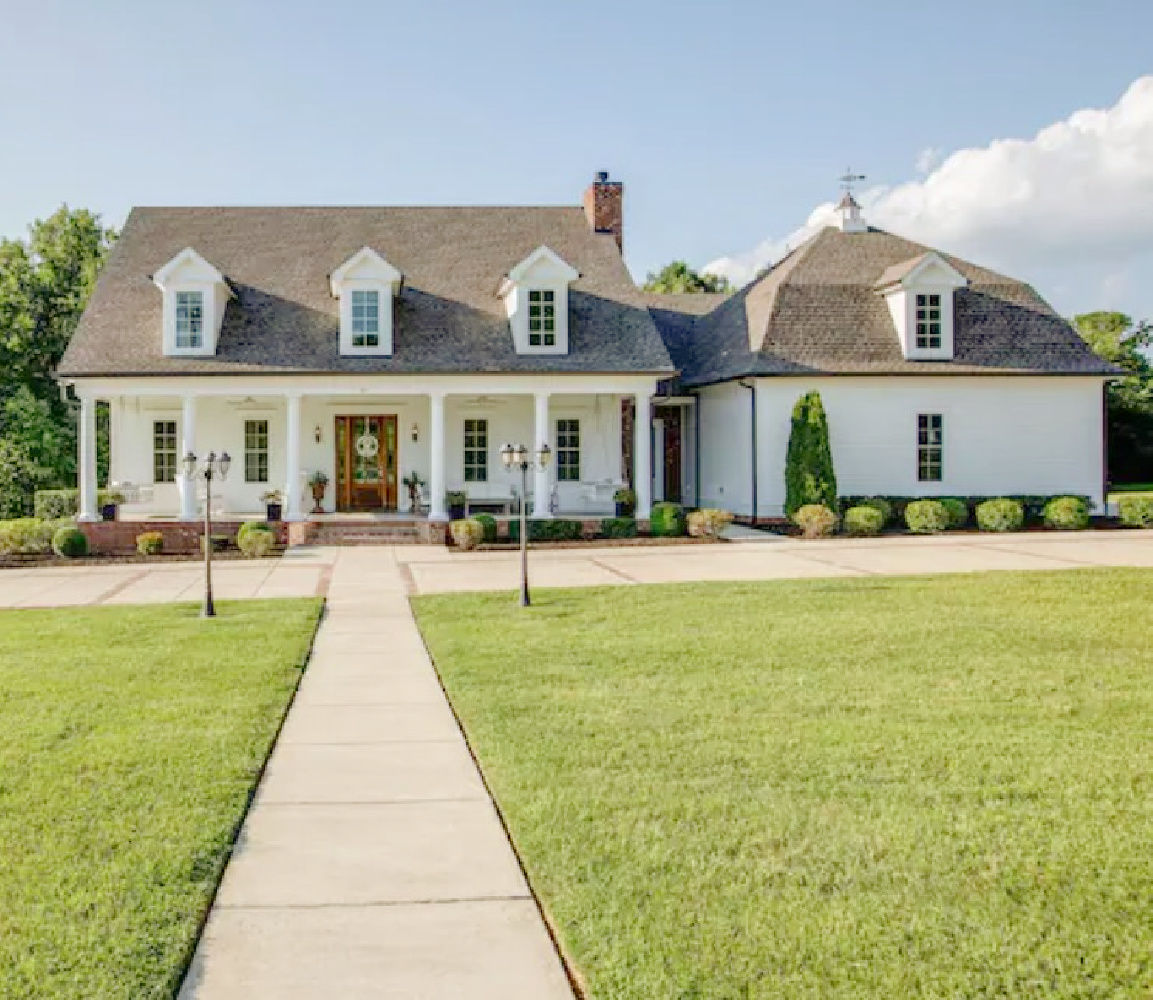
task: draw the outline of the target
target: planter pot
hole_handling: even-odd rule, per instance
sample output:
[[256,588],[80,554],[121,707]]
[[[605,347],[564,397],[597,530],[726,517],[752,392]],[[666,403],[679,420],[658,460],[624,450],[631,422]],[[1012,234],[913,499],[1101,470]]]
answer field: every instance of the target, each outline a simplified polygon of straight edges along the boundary
[[615,504],[615,516],[619,518],[626,518],[633,517],[635,512],[635,505],[630,503],[617,501]]
[[100,507],[101,519],[106,522],[117,521],[117,514],[118,506],[115,504],[105,504]]
[[282,505],[278,503],[268,503],[266,506],[266,518],[268,522],[279,522],[282,518]]
[[322,504],[326,490],[326,485],[318,485],[311,486],[311,490],[314,506],[311,513],[316,514],[320,514],[324,513]]
[[448,507],[448,513],[450,520],[459,520],[465,518],[466,509],[465,505],[452,505]]

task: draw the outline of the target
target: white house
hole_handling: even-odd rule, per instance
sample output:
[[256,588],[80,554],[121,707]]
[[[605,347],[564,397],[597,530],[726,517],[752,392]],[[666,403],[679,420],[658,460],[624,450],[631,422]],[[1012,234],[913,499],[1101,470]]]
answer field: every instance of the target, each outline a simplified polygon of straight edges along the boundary
[[[129,496],[125,517],[192,521],[201,500],[179,471],[184,454],[228,451],[235,463],[217,501],[222,515],[240,517],[262,511],[261,495],[280,489],[288,521],[370,512],[444,519],[448,490],[499,510],[512,502],[519,482],[502,467],[498,451],[506,441],[550,446],[555,460],[528,486],[535,516],[608,514],[616,488],[632,483],[642,519],[656,498],[723,507],[755,520],[781,515],[790,410],[800,393],[819,388],[827,408],[840,487],[844,494],[959,495],[1076,492],[1102,497],[1102,381],[1111,373],[1049,307],[1026,285],[866,226],[850,196],[842,205],[842,226],[825,230],[733,297],[645,295],[634,284],[622,259],[622,186],[600,173],[577,208],[143,208],[132,211],[57,373],[81,402],[81,518],[96,520],[95,412],[97,400],[111,404],[111,476]],[[415,471],[426,484],[427,509],[412,511],[401,479]],[[319,512],[314,512],[307,480],[318,471],[330,479]]]

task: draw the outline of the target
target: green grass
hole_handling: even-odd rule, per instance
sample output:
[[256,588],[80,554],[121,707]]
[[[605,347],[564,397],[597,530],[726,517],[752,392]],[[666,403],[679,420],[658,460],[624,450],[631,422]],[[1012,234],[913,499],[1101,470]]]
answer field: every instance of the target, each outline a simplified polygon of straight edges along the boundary
[[132,998],[173,997],[238,823],[297,681],[319,616],[318,600],[221,602],[217,621],[203,622],[192,605],[0,612],[0,998]]
[[1153,979],[1153,573],[1141,569],[537,591],[535,607],[522,611],[507,594],[431,596],[415,600],[422,629],[536,888],[595,1000],[638,998],[800,998],[1149,997]]

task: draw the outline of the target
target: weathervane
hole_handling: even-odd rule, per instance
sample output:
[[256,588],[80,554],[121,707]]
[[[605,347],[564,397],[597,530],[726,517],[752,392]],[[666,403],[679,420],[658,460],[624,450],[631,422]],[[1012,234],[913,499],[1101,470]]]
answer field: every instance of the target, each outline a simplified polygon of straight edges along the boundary
[[852,188],[853,184],[866,179],[866,175],[853,173],[851,167],[846,169],[846,173],[838,178],[846,194],[852,196]]

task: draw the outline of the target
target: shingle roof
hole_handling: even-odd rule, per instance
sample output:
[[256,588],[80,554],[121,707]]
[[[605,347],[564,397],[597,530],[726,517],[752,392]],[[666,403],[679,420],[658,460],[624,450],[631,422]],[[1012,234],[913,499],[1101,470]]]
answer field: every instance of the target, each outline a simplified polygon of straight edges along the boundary
[[942,253],[942,257],[968,279],[969,285],[955,293],[954,361],[906,361],[885,300],[874,288],[881,274],[896,273],[931,249],[877,229],[849,234],[829,226],[805,243],[765,274],[703,315],[668,296],[648,296],[649,305],[685,385],[699,385],[749,375],[849,374],[1114,374],[1114,369],[1091,352],[1067,321],[1058,315],[1028,285]]
[[[137,208],[130,215],[59,367],[61,376],[333,372],[645,372],[671,372],[669,355],[611,235],[592,233],[580,207],[462,208],[300,208]],[[570,293],[569,355],[565,356],[517,356],[507,316],[496,290],[508,271],[543,243],[581,272]],[[216,356],[208,358],[167,358],[162,352],[162,297],[150,276],[189,245],[223,273],[237,297],[228,302]],[[364,246],[369,246],[402,272],[404,280],[395,315],[394,352],[391,358],[348,358],[338,354],[338,302],[329,295],[328,275]]]

